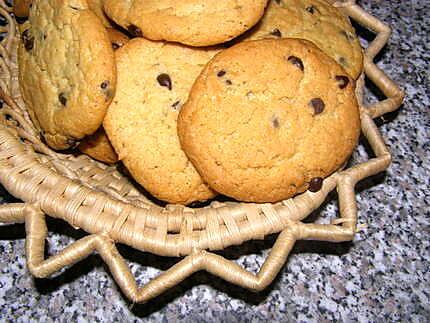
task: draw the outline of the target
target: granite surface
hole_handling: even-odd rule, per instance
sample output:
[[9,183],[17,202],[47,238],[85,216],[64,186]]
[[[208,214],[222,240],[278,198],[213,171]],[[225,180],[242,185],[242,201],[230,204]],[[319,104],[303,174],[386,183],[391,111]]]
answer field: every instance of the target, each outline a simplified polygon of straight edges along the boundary
[[[346,321],[381,322],[390,321],[425,322],[430,320],[429,225],[430,214],[429,197],[429,150],[430,117],[429,82],[429,43],[430,1],[405,1],[361,0],[360,5],[393,27],[393,35],[389,44],[378,58],[378,65],[406,90],[407,96],[403,108],[377,121],[393,153],[393,163],[388,171],[363,182],[358,186],[359,220],[363,227],[352,243],[337,244],[314,242],[299,242],[275,282],[262,293],[254,294],[231,285],[206,273],[195,274],[173,290],[144,305],[131,305],[120,292],[99,257],[94,255],[50,279],[32,279],[24,265],[24,225],[0,226],[0,321],[26,322],[33,320],[48,322],[54,321],[129,322],[142,320],[152,322],[199,321],[230,322],[290,321],[323,322],[337,320]],[[122,246],[120,250],[130,262],[134,274],[142,284],[177,261],[138,252]],[[253,242],[227,250],[224,254],[249,270],[256,271],[262,263],[275,238],[269,236],[265,241]],[[58,221],[51,221],[48,251],[51,255],[82,235]],[[313,217],[319,221],[327,221],[335,216],[337,209],[334,195]],[[364,160],[367,155],[367,148],[361,145],[354,155],[354,161]],[[368,94],[369,101],[381,98],[377,90]],[[6,192],[0,191],[3,201],[13,200]],[[371,37],[371,33],[362,33],[364,42]]]

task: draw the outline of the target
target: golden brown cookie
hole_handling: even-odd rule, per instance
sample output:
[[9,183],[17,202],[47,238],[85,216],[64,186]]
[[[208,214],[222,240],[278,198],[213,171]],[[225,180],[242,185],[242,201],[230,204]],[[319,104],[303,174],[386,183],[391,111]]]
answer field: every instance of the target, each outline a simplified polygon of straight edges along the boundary
[[360,122],[358,106],[354,95],[353,82],[341,66],[308,41],[295,39],[268,39],[240,43],[220,53],[211,60],[194,84],[187,102],[183,107],[178,118],[178,132],[183,149],[203,178],[214,190],[239,200],[257,202],[273,202],[288,198],[309,188],[314,191],[321,187],[322,179],[336,170],[347,160],[356,145],[360,131]]
[[137,36],[144,36],[149,39],[156,40],[167,40],[194,46],[205,46],[217,44],[227,41],[241,34],[256,24],[263,14],[267,0],[189,0],[139,0],[135,1],[121,0],[105,0],[104,6],[106,14],[115,22]]
[[271,0],[265,13],[260,23],[251,30],[245,39],[254,40],[265,38],[301,38],[311,41],[327,54],[341,64],[352,78],[357,79],[362,71],[363,61],[362,48],[353,28],[349,21],[348,17],[344,16],[338,9],[323,0]]
[[187,98],[194,81],[205,65],[216,52],[216,50],[191,48],[180,45],[135,38],[116,52],[118,76],[117,92],[104,121],[104,126],[109,138],[119,157],[135,179],[148,191],[159,199],[172,203],[188,204],[192,202],[212,198],[214,194],[203,181],[181,149],[177,133],[177,120],[178,112]]
[[97,160],[110,164],[116,163],[118,161],[118,157],[111,144],[102,126],[94,134],[84,138],[84,140],[79,144],[78,149],[83,153]]
[[112,99],[115,92],[116,72],[113,50],[105,28],[95,14],[90,10],[85,0],[37,0],[33,2],[29,18],[29,28],[22,32],[22,42],[19,48],[19,81],[22,94],[30,115],[34,123],[40,130],[48,145],[55,149],[64,149],[75,146],[77,142],[85,136],[94,133],[102,123],[106,110]]

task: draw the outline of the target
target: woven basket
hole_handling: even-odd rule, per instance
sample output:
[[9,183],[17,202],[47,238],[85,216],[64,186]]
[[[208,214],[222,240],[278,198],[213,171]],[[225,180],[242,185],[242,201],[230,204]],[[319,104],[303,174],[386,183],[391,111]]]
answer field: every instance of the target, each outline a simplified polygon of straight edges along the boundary
[[[385,170],[390,164],[391,156],[372,119],[397,109],[402,102],[404,94],[372,61],[387,42],[391,32],[390,28],[363,10],[353,1],[330,1],[358,23],[378,34],[365,51],[364,60],[364,73],[357,82],[356,92],[359,101],[363,133],[374,152],[375,157],[365,162],[342,170],[325,179],[322,189],[318,193],[307,192],[276,204],[260,204],[225,202],[213,202],[208,207],[190,208],[177,205],[158,206],[149,199],[125,176],[112,167],[96,162],[85,156],[76,156],[54,152],[42,142],[28,115],[19,92],[17,77],[16,49],[18,41],[16,24],[11,14],[11,8],[4,0],[0,0],[0,14],[6,21],[6,26],[0,27],[5,36],[0,45],[0,93],[3,103],[0,113],[0,182],[10,193],[24,202],[0,206],[0,221],[7,223],[25,223],[27,266],[35,277],[46,277],[81,260],[94,252],[98,252],[108,266],[115,280],[126,296],[134,302],[146,302],[179,283],[195,272],[204,270],[229,282],[254,291],[262,290],[271,283],[284,264],[296,240],[314,240],[339,242],[352,240],[356,231],[357,209],[354,187],[358,181]],[[139,250],[163,256],[184,256],[179,262],[142,287],[138,287],[129,267],[117,250],[116,243],[123,243]],[[250,273],[235,263],[209,251],[222,249],[254,239],[263,239],[266,235],[280,232],[265,262],[257,274]],[[63,220],[76,228],[81,228],[89,233],[54,256],[44,259],[45,239],[48,235],[45,215]],[[338,192],[340,215],[330,224],[303,223],[302,220],[321,205],[329,193],[335,188]],[[366,107],[363,101],[365,74],[388,98]]]

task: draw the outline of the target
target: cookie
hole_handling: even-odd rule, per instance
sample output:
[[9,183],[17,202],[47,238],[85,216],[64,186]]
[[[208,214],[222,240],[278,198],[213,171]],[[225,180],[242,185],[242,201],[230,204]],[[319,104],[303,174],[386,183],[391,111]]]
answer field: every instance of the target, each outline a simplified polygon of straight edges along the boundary
[[324,178],[339,168],[348,158],[356,145],[360,131],[359,109],[354,94],[354,86],[344,69],[310,42],[296,39],[267,39],[240,43],[220,53],[211,60],[194,84],[188,100],[181,110],[178,120],[178,132],[183,149],[203,178],[214,190],[239,200],[254,202],[273,202],[286,199],[307,189],[314,191],[320,189]]
[[79,144],[78,149],[83,153],[99,161],[109,164],[113,164],[118,161],[118,157],[111,144],[102,126],[94,134],[84,138],[84,140]]
[[187,204],[195,201],[211,199],[214,194],[203,181],[180,147],[177,131],[177,119],[179,111],[186,100],[193,83],[205,65],[217,51],[213,49],[197,49],[171,43],[156,42],[136,37],[116,52],[118,76],[117,92],[104,121],[104,127],[113,146],[124,164],[138,183],[158,199],[173,203]]
[[348,73],[353,79],[357,79],[362,72],[363,64],[363,58],[362,49],[359,41],[354,29],[350,23],[348,17],[344,16],[338,9],[323,0],[271,0],[265,13],[259,24],[253,28],[245,38],[249,40],[255,40],[265,38],[299,38],[308,40],[312,42],[328,55],[337,61]]
[[13,10],[16,17],[25,18],[23,17],[28,17],[32,1],[33,0],[14,0],[13,5]]
[[135,1],[121,0],[105,0],[104,6],[106,14],[115,22],[137,36],[144,35],[147,39],[172,41],[194,46],[205,46],[217,44],[227,41],[241,34],[256,24],[263,14],[268,0],[238,0],[234,1],[228,0],[221,1],[213,0],[139,0]]
[[29,18],[29,28],[22,32],[22,42],[19,48],[19,81],[22,94],[30,115],[36,127],[40,129],[41,133],[48,145],[55,149],[65,149],[76,146],[77,142],[85,136],[94,133],[102,123],[105,114],[115,92],[116,72],[113,50],[106,30],[97,17],[88,7],[85,0],[40,0],[33,3]]

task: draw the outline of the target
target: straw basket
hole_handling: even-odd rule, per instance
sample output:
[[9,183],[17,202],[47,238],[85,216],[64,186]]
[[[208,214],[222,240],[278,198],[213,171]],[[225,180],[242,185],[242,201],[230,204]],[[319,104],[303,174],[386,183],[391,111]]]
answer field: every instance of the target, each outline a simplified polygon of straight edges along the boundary
[[[81,260],[97,251],[109,268],[115,280],[126,296],[134,302],[146,302],[179,283],[195,272],[204,270],[229,282],[254,291],[262,290],[271,283],[284,264],[296,240],[314,240],[338,242],[352,240],[356,231],[357,207],[354,188],[358,181],[385,170],[390,164],[391,156],[372,119],[397,109],[402,102],[404,94],[372,61],[387,42],[391,32],[390,28],[363,10],[353,1],[330,1],[358,23],[377,34],[365,51],[364,60],[364,73],[386,96],[384,100],[366,107],[363,102],[364,74],[358,80],[356,92],[359,100],[363,133],[373,150],[375,157],[363,163],[339,171],[325,180],[322,188],[318,193],[307,192],[276,204],[227,203],[215,202],[203,208],[191,208],[175,205],[160,207],[146,198],[130,180],[115,169],[94,161],[87,157],[54,152],[41,141],[27,113],[18,89],[16,51],[18,41],[16,24],[11,13],[11,8],[4,0],[0,0],[0,14],[6,21],[6,26],[0,27],[5,36],[0,45],[0,93],[3,103],[0,113],[0,182],[10,193],[24,202],[0,206],[0,221],[7,223],[25,223],[27,266],[35,277],[46,277]],[[138,287],[129,267],[117,250],[116,243],[123,243],[139,250],[163,256],[182,257],[176,264],[142,287]],[[211,252],[254,239],[263,239],[266,235],[280,232],[266,260],[257,274],[250,273],[235,263]],[[84,229],[89,234],[54,255],[44,260],[45,239],[47,234],[46,216],[62,219],[74,227]],[[320,206],[330,192],[335,188],[338,192],[340,215],[330,224],[302,223],[303,219]]]

